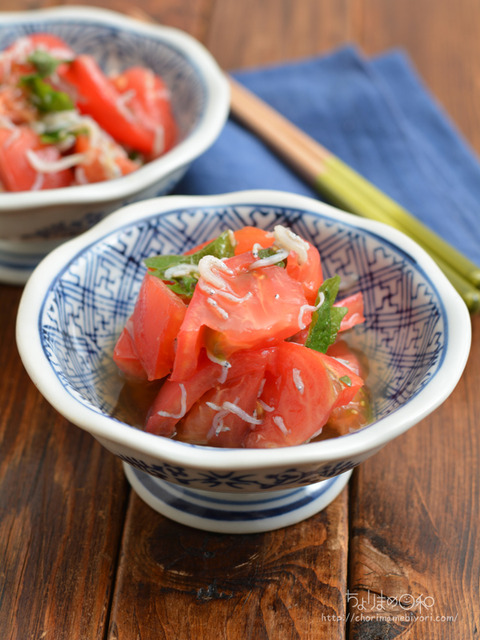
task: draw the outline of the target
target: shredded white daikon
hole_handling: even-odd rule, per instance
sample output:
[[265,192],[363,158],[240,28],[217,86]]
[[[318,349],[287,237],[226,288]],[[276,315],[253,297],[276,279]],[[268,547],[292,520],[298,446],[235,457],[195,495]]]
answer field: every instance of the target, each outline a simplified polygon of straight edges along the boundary
[[[207,406],[217,412],[224,411],[228,413],[232,413],[236,415],[246,422],[250,424],[258,425],[262,423],[262,420],[250,415],[236,404],[234,402],[224,401],[221,406],[211,402],[206,402]],[[238,398],[235,400],[238,401]]]
[[301,372],[298,368],[294,368],[293,367],[292,372],[293,379],[295,386],[299,392],[299,393],[303,395],[304,391],[304,384],[301,376]]
[[276,244],[285,249],[288,253],[292,251],[297,254],[299,265],[302,265],[307,259],[309,246],[307,242],[291,230],[281,225],[276,225],[274,228],[274,235]]
[[174,265],[166,269],[164,273],[164,277],[167,281],[173,278],[177,278],[191,275],[192,274],[198,274],[199,270],[197,265],[192,264],[188,264],[182,263],[183,264]]
[[254,258],[258,258],[258,255],[259,251],[263,249],[262,245],[259,243],[254,243],[253,247],[252,248],[252,253]]
[[232,247],[236,247],[237,245],[237,241],[234,234],[233,230],[229,229],[228,232],[229,239],[232,246]]
[[226,381],[228,372],[232,365],[228,360],[222,359],[216,357],[206,349],[206,354],[209,360],[214,363],[220,365],[222,368],[221,374],[218,379],[218,382],[222,384]]
[[208,255],[201,258],[198,264],[199,272],[201,277],[205,281],[220,289],[224,289],[226,285],[225,281],[214,271],[223,272],[233,276],[233,271],[220,259],[212,255]]
[[217,301],[210,297],[207,298],[207,303],[216,311],[217,311],[220,316],[225,320],[229,318],[229,316],[228,312],[219,305],[218,305]]
[[56,173],[80,164],[86,160],[86,154],[80,153],[72,154],[53,161],[46,160],[40,157],[35,151],[28,149],[26,152],[26,156],[31,167],[36,171],[40,173]]
[[37,191],[42,189],[44,182],[45,178],[45,174],[39,173],[36,174],[35,180],[31,188],[31,191]]
[[275,407],[268,405],[262,400],[260,400],[262,399],[258,400],[258,404],[267,412],[271,412],[275,410]]
[[289,432],[289,430],[287,429],[283,419],[281,416],[275,416],[271,419],[273,419],[273,421],[279,429],[286,436]]
[[312,311],[312,313],[318,310],[322,305],[325,299],[323,292],[319,294],[319,302],[315,305],[302,305],[300,308],[298,318],[298,324],[301,331],[307,327],[303,321],[303,316],[306,311]]
[[186,412],[186,390],[184,384],[180,383],[179,382],[179,386],[181,391],[181,402],[180,411],[176,414],[171,413],[167,412],[161,410],[156,413],[163,417],[171,418],[175,419],[179,419],[183,418]]
[[284,260],[288,257],[289,253],[286,249],[281,249],[281,250],[267,257],[258,259],[249,265],[249,269],[254,269],[273,265]]
[[20,129],[19,127],[15,127],[3,145],[3,149],[5,150],[9,148],[20,136]]
[[222,296],[227,299],[233,302],[237,303],[241,303],[246,301],[250,299],[253,295],[251,291],[249,291],[243,296],[237,296],[233,294],[228,292],[228,291],[221,290],[215,292],[217,295]]

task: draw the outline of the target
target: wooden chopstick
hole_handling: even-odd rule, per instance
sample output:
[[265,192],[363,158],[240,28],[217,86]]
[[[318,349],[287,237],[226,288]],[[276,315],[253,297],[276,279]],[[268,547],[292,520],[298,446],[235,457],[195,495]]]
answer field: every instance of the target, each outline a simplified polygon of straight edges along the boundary
[[362,216],[388,224],[407,234],[428,252],[444,272],[462,297],[471,312],[480,311],[480,268],[444,240],[388,196],[339,159],[332,153],[236,81],[229,77],[232,116],[252,131],[269,146],[287,163],[318,191],[339,207]]

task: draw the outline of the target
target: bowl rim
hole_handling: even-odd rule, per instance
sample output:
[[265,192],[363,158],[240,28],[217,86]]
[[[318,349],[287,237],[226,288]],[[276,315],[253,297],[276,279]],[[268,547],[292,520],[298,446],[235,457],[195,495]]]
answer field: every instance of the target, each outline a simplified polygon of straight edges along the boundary
[[[469,312],[462,299],[430,256],[410,238],[394,228],[379,222],[363,219],[306,196],[274,190],[246,190],[211,196],[167,196],[130,204],[111,214],[89,230],[60,246],[44,258],[27,281],[18,309],[16,332],[17,346],[24,365],[31,379],[48,402],[69,421],[89,432],[98,439],[174,465],[186,465],[193,469],[210,471],[274,469],[288,465],[331,463],[370,455],[434,411],[453,391],[461,376],[469,355],[471,340],[471,324]],[[171,211],[188,208],[234,206],[241,205],[276,206],[305,210],[371,233],[391,243],[409,257],[430,281],[439,294],[449,336],[442,362],[435,374],[407,405],[356,432],[328,440],[275,449],[226,449],[187,444],[157,436],[131,427],[115,419],[96,412],[83,405],[65,390],[48,361],[41,344],[40,319],[47,292],[68,266],[83,251],[125,227]]]
[[230,105],[230,91],[226,76],[205,46],[188,33],[174,27],[143,22],[109,9],[77,5],[37,9],[31,11],[0,13],[0,28],[13,24],[32,23],[41,24],[50,20],[67,22],[82,19],[93,24],[111,26],[138,34],[149,36],[178,51],[198,72],[205,89],[206,96],[204,113],[192,132],[164,155],[146,164],[130,174],[116,179],[90,184],[35,191],[8,193],[0,193],[0,211],[3,215],[14,214],[19,210],[37,209],[41,207],[71,204],[102,204],[133,196],[165,177],[186,166],[207,149],[219,135],[228,117]]

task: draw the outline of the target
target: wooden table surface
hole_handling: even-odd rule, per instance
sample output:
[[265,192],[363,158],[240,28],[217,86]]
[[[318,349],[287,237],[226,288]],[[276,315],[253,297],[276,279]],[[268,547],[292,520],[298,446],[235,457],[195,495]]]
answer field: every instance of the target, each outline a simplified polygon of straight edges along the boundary
[[[325,511],[295,526],[265,534],[238,536],[210,534],[175,524],[151,510],[129,489],[119,462],[90,437],[61,418],[38,393],[22,367],[14,341],[15,316],[22,288],[0,285],[0,348],[2,372],[0,386],[0,636],[1,640],[300,639],[472,639],[480,636],[480,547],[478,543],[480,442],[478,426],[480,413],[480,317],[473,318],[473,349],[462,380],[442,407],[355,470],[347,489]],[[438,98],[476,152],[480,152],[480,3],[476,0],[138,0],[136,5],[160,22],[184,29],[202,41],[226,71],[324,53],[350,41],[371,55],[395,46],[405,48],[433,94]],[[30,9],[55,5],[54,0],[1,0],[1,10]],[[126,2],[110,0],[103,7],[128,10]]]

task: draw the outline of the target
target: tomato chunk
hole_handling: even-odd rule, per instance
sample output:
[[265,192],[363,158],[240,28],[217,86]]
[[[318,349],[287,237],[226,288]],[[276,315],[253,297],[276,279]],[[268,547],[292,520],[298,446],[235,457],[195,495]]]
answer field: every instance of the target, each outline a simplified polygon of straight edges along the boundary
[[238,255],[247,252],[252,251],[255,245],[259,245],[263,248],[268,248],[274,243],[275,239],[272,233],[257,227],[249,226],[245,226],[238,230],[234,231],[234,236],[236,241],[235,254]]
[[118,367],[130,378],[147,380],[147,375],[139,359],[131,333],[132,329],[131,326],[132,322],[130,318],[126,326],[122,331],[116,343],[113,354],[113,358]]
[[119,177],[130,173],[139,168],[138,164],[129,159],[124,149],[107,137],[102,138],[104,144],[96,146],[93,143],[90,136],[86,135],[78,135],[76,139],[75,148],[75,152],[85,154],[86,159],[77,165],[76,171],[76,175],[79,182],[93,183]]
[[260,397],[260,405],[264,411],[262,422],[249,433],[244,442],[244,447],[265,448],[296,445],[307,442],[319,434],[334,408],[348,403],[363,383],[361,378],[332,358],[298,344],[290,342],[284,342],[276,347],[276,357],[267,364],[266,381]]
[[364,311],[364,306],[363,295],[360,291],[335,303],[335,306],[340,306],[347,307],[348,311],[342,320],[339,331],[344,331],[349,329],[356,325],[365,322]]
[[70,168],[51,172],[42,172],[35,169],[28,157],[28,152],[33,152],[41,162],[53,163],[60,159],[60,153],[55,147],[43,145],[38,135],[31,129],[26,126],[20,126],[13,129],[7,128],[0,128],[0,179],[6,190],[11,191],[39,190],[69,186],[72,182],[74,176]]
[[311,244],[308,243],[307,259],[300,264],[298,254],[291,251],[287,259],[286,271],[294,279],[301,283],[306,297],[310,304],[314,304],[316,300],[319,289],[323,281],[323,275],[319,251]]
[[[259,371],[264,372],[267,360],[271,357],[272,349],[240,351],[232,355],[231,359],[222,363],[213,362],[202,352],[199,363],[194,375],[180,383],[167,378],[163,384],[149,412],[146,424],[147,431],[168,437],[172,437],[175,432],[175,427],[180,420],[185,417],[194,404],[209,390],[243,376],[247,376],[247,386],[250,386],[248,380],[250,375],[256,375]],[[187,431],[184,427],[183,432],[183,438],[187,439]]]
[[[161,379],[170,373],[173,364],[175,353],[175,339],[185,314],[186,306],[182,300],[174,293],[159,279],[147,272],[143,280],[135,307],[130,320],[125,327],[129,331],[133,342],[132,346],[146,374],[148,380]],[[117,364],[122,370],[123,360],[118,360]]]
[[136,66],[128,69],[113,79],[114,84],[121,95],[127,98],[126,106],[134,115],[138,121],[142,123],[151,131],[153,138],[152,156],[157,157],[169,150],[174,146],[177,136],[177,127],[172,112],[169,92],[163,80],[149,69]]
[[58,71],[61,78],[72,86],[77,94],[75,102],[80,112],[89,115],[118,142],[138,151],[149,154],[153,151],[154,141],[151,131],[128,110],[113,82],[103,72],[93,57],[86,55],[80,55],[67,65],[63,65]]
[[188,378],[195,370],[200,350],[203,346],[216,358],[227,359],[238,350],[271,346],[294,334],[310,322],[312,310],[304,295],[302,285],[290,277],[284,268],[275,265],[254,269],[248,268],[255,260],[252,254],[243,254],[225,260],[213,270],[213,278],[207,281],[200,277],[177,338],[177,351],[171,379],[180,380]]
[[209,445],[220,447],[241,447],[252,426],[260,422],[256,416],[257,398],[264,376],[263,368],[236,378],[232,381],[212,389],[203,396],[194,406],[185,419],[178,424],[178,439],[194,444]]

